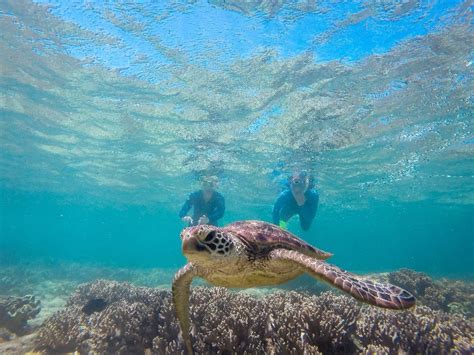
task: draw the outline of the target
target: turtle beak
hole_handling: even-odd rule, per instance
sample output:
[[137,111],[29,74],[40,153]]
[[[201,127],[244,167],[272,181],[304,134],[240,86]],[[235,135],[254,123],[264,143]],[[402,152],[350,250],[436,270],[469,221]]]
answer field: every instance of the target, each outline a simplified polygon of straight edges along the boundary
[[190,238],[189,235],[187,235],[182,238],[182,251],[184,255],[197,252],[197,242],[195,238]]
[[202,255],[203,252],[208,252],[207,248],[200,244],[197,238],[194,236],[190,234],[186,234],[183,236],[182,247],[182,251],[183,255],[187,256],[199,254]]

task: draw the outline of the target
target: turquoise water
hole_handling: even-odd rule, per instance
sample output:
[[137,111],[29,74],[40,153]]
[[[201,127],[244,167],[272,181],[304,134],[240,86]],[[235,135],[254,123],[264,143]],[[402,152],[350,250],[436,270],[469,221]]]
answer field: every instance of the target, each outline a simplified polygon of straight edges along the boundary
[[44,1],[0,3],[1,60],[0,155],[0,263],[9,264],[59,261],[119,267],[177,268],[186,263],[180,252],[179,231],[184,227],[177,214],[187,194],[199,188],[196,177],[205,170],[220,177],[219,191],[226,197],[227,209],[222,224],[245,219],[271,220],[272,205],[287,175],[298,168],[313,171],[321,202],[311,230],[303,232],[294,218],[289,229],[310,243],[335,254],[331,261],[347,269],[364,273],[395,270],[404,266],[436,276],[473,278],[474,214],[473,51],[472,11],[469,1],[327,2],[248,2],[216,1],[141,3],[94,2],[86,4]]
[[[179,268],[186,260],[181,256],[179,234],[182,227],[176,216],[177,211],[160,209],[160,205],[140,206],[85,205],[62,200],[61,196],[45,194],[9,192],[2,193],[2,229],[1,256],[4,261],[61,260],[125,267]],[[442,206],[428,202],[387,204],[371,200],[369,209],[350,211],[343,211],[322,205],[312,228],[307,232],[303,232],[294,220],[289,228],[309,242],[335,254],[331,261],[347,269],[362,272],[390,271],[405,267],[425,272],[435,276],[446,276],[460,278],[472,278],[472,215],[470,209],[457,206]],[[270,221],[271,205],[266,208],[253,208],[243,213],[230,210],[222,223],[249,218],[257,218]],[[232,200],[228,198],[228,205],[238,207],[238,199]]]

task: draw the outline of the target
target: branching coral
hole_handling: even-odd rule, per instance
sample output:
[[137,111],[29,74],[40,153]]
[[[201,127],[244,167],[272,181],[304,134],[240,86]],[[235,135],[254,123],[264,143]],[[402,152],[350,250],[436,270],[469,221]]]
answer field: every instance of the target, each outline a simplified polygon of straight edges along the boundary
[[281,293],[281,292],[269,296],[264,299],[266,310],[273,318],[271,339],[278,353],[284,353],[287,349],[291,349],[296,353],[301,353],[316,347],[323,352],[349,352],[353,347],[349,338],[354,327],[356,318],[359,312],[359,307],[356,301],[347,297],[337,296],[329,291],[319,296],[311,296],[295,292]]
[[472,325],[464,318],[438,311],[434,311],[427,307],[419,306],[414,311],[395,312],[364,306],[364,310],[357,321],[355,336],[358,343],[366,347],[373,346],[390,349],[394,353],[448,353],[455,350],[462,353],[471,353],[474,349],[469,343],[474,337]]
[[[81,286],[69,300],[67,308],[59,312],[44,323],[38,334],[40,340],[39,347],[45,350],[66,352],[76,350],[83,352],[119,353],[142,352],[147,348],[151,348],[158,324],[158,318],[160,306],[164,298],[170,298],[169,292],[131,286],[126,283],[110,282],[99,280],[99,281]],[[105,305],[99,311],[85,312],[85,306],[92,300],[102,299]]]
[[[351,298],[329,292],[317,296],[296,292],[278,292],[258,298],[241,292],[232,292],[222,288],[198,288],[193,289],[191,296],[191,333],[194,349],[197,353],[298,354],[337,353],[371,353],[404,351],[409,353],[424,352],[440,353],[452,351],[467,352],[472,351],[473,327],[465,318],[421,307],[412,312],[391,312],[361,305]],[[140,352],[165,353],[180,353],[184,351],[169,291],[135,287],[125,283],[99,281],[81,286],[69,300],[67,308],[50,318],[38,332],[37,349],[50,352],[61,352],[136,353]],[[98,308],[88,308],[88,312],[84,312],[84,306],[92,301],[100,300]]]
[[433,280],[426,274],[407,269],[403,269],[388,274],[388,281],[392,283],[408,290],[417,298],[418,303],[425,305],[436,310],[442,310],[448,312],[462,314],[470,317],[474,316],[474,287],[472,283],[466,283],[459,281],[449,281],[445,279],[437,280]]
[[390,273],[389,276],[389,281],[400,287],[405,289],[417,296],[425,294],[426,289],[433,286],[433,280],[427,275],[423,273],[414,271],[409,269],[400,269],[399,271]]

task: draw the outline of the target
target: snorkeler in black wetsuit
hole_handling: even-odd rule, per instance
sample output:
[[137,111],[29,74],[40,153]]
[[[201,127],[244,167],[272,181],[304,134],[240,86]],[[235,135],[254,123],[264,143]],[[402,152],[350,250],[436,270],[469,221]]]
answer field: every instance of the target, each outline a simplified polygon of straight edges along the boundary
[[300,219],[300,225],[303,230],[308,230],[316,214],[319,200],[319,196],[317,192],[314,188],[314,183],[312,178],[305,172],[301,172],[293,175],[289,180],[289,188],[281,193],[275,203],[273,210],[273,223],[280,226],[281,228],[286,229],[286,223],[293,215],[298,214]]
[[[223,217],[225,210],[225,199],[219,192],[215,191],[217,184],[217,178],[212,176],[213,177],[204,177],[202,180],[202,189],[191,193],[179,212],[179,217],[186,223],[190,225],[207,224],[217,226],[218,220]],[[187,215],[187,214],[192,207],[194,208],[192,217]]]

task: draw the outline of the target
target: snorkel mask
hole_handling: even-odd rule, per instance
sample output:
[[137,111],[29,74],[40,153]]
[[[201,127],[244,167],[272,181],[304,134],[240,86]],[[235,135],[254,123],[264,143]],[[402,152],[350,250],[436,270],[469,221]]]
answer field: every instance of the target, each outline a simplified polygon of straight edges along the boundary
[[289,186],[293,189],[306,191],[304,190],[310,189],[314,187],[314,179],[305,171],[301,171],[303,172],[296,173],[292,175],[289,179]]
[[213,176],[204,176],[203,178],[202,176],[201,183],[202,189],[205,190],[209,191],[210,190],[214,190],[217,186],[218,181],[217,177]]

